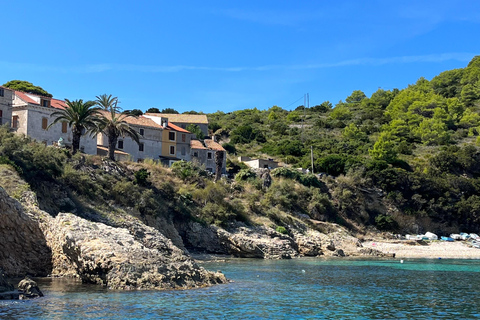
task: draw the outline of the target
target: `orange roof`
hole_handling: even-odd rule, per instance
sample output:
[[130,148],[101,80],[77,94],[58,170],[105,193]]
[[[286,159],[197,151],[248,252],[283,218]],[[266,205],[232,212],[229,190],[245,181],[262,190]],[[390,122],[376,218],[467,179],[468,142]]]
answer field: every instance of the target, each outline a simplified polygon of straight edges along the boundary
[[66,105],[65,101],[52,98],[51,101],[51,107],[58,109],[65,109],[67,107],[67,103]]
[[199,149],[206,150],[209,149],[205,147],[201,141],[197,140],[191,140],[190,143],[191,148],[194,149]]
[[153,113],[144,113],[147,115],[160,117],[164,117],[169,119],[169,122],[180,123],[191,123],[204,124],[208,124],[208,119],[206,115],[183,114],[173,114]]
[[207,139],[203,141],[207,147],[212,150],[219,151],[226,151],[220,144],[210,139]]
[[175,125],[169,121],[167,127],[169,129],[177,131],[187,133],[191,133],[187,130],[182,128]]
[[[163,129],[163,127],[156,123],[152,120],[148,118],[141,116],[137,117],[131,116],[126,116],[123,120],[128,123],[131,124],[141,126],[145,126],[154,128],[159,129]],[[101,109],[100,113],[104,115],[105,117],[110,118],[111,113],[107,111]]]
[[15,91],[15,94],[22,100],[27,103],[29,103],[39,105],[36,101],[32,99],[27,95],[23,92],[19,91]]

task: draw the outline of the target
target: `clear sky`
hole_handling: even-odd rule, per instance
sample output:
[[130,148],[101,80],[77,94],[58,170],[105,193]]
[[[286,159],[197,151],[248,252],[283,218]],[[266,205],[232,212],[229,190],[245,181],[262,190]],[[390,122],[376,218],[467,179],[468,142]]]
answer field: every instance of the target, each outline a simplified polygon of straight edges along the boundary
[[207,112],[224,111],[252,108],[266,109],[274,105],[291,109],[303,103],[303,94],[309,93],[311,106],[328,100],[335,104],[355,90],[362,90],[369,96],[380,87],[384,89],[404,88],[423,76],[429,80],[442,71],[465,67],[474,56],[480,54],[480,1],[455,1],[451,0],[405,1],[264,1],[260,0],[224,1],[193,0],[77,1],[0,0],[0,84],[16,79],[29,81],[44,88],[58,98],[93,100],[96,95],[106,93],[118,96],[123,109],[174,108],[181,112],[192,110]]

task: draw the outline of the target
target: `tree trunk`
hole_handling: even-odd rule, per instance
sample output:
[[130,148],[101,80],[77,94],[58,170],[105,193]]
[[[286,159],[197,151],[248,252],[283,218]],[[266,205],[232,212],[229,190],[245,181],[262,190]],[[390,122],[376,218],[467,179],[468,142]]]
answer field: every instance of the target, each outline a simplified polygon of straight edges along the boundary
[[75,127],[73,127],[72,130],[72,153],[73,155],[76,154],[80,147],[81,131],[79,130]]
[[224,152],[222,151],[216,151],[215,154],[215,160],[216,170],[215,181],[217,181],[220,179],[222,171],[223,162],[224,156]]
[[118,137],[114,136],[109,136],[108,139],[108,156],[110,160],[115,161],[115,156],[114,152],[116,147]]

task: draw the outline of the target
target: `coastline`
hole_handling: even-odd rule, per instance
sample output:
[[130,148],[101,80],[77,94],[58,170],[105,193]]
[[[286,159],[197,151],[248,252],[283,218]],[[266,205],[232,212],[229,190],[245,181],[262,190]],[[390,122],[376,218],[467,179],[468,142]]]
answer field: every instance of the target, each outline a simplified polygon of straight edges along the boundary
[[420,243],[409,240],[399,240],[391,241],[382,239],[377,241],[367,241],[362,243],[364,248],[369,248],[378,250],[385,253],[395,254],[395,258],[415,258],[436,259],[440,258],[445,259],[480,259],[480,250],[472,247],[468,245],[468,242],[460,241],[451,242],[439,241],[427,241]]

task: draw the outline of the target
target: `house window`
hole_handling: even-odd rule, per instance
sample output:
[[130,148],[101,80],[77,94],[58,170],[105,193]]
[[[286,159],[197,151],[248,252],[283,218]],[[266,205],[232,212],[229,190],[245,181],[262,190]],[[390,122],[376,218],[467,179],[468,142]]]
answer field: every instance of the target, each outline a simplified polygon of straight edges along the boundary
[[184,146],[182,146],[181,151],[181,155],[184,156],[186,155],[186,150]]
[[142,152],[144,151],[144,143],[139,143],[139,151]]
[[194,157],[198,157],[198,152],[194,152],[193,155]]
[[182,142],[186,142],[186,135],[184,134],[182,134]]
[[207,159],[212,159],[212,152],[208,152],[207,155]]
[[67,133],[67,124],[69,124],[65,121],[63,122],[62,123],[62,133]]
[[18,128],[19,126],[19,122],[18,124],[19,117],[16,115],[15,114],[12,118],[12,128]]
[[0,88],[0,96],[3,97],[4,97],[4,89],[2,88]]
[[44,107],[49,107],[49,101],[47,100],[41,100],[43,108]]
[[48,126],[48,118],[44,117],[42,119],[42,129],[46,130]]
[[171,141],[175,141],[175,132],[169,132],[169,140]]
[[207,171],[211,173],[213,172],[213,169],[208,167],[207,166],[206,171]]
[[144,134],[144,129],[142,128],[140,130],[139,128],[139,133],[142,137]]
[[175,146],[170,146],[170,155],[175,155]]
[[3,124],[2,120],[3,114],[3,110],[0,110],[0,125]]
[[118,149],[123,149],[124,145],[123,147],[123,140],[119,140],[118,143]]

